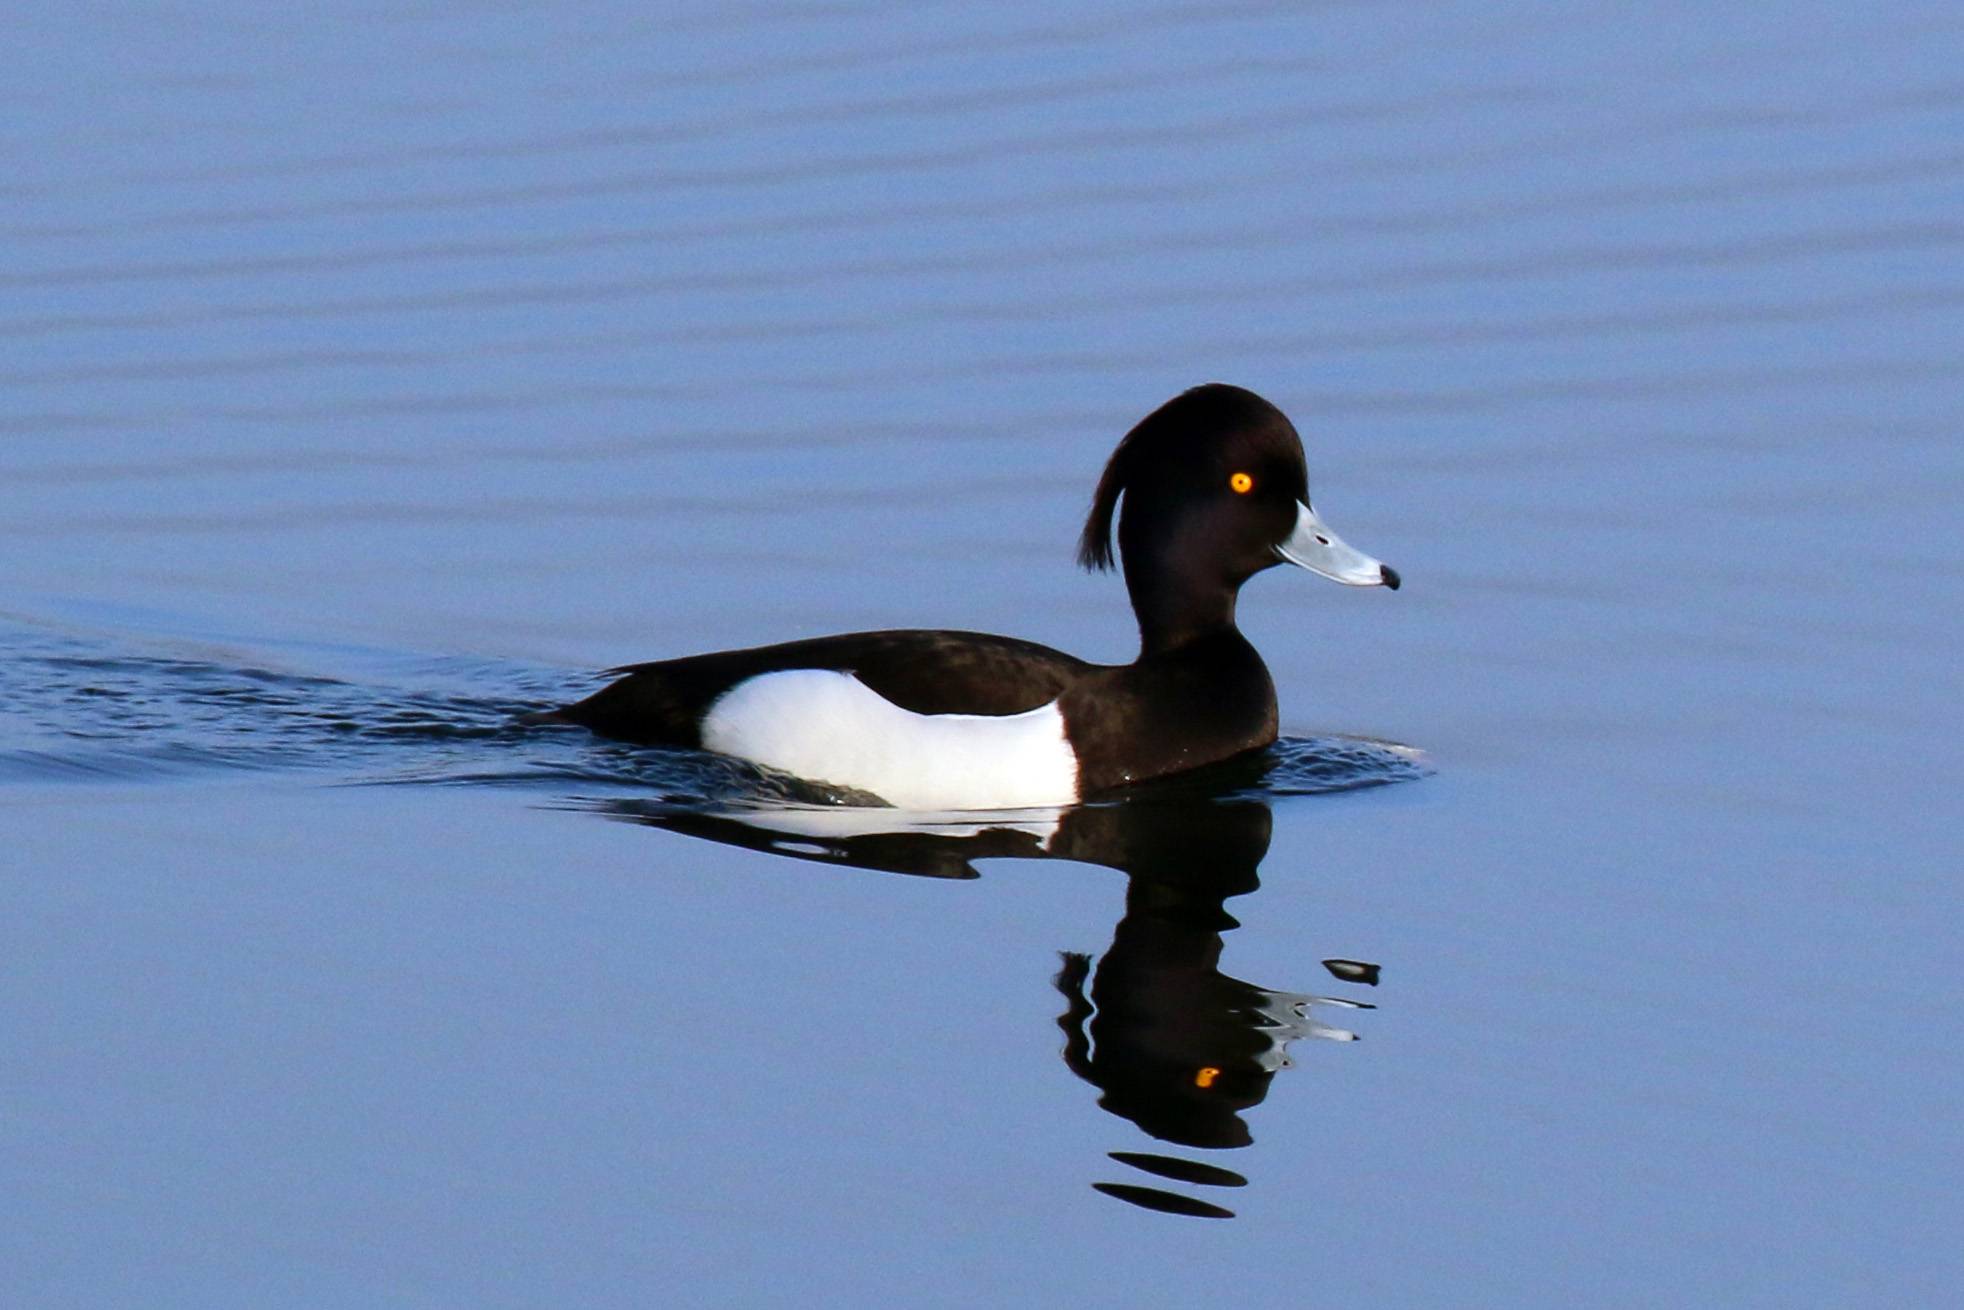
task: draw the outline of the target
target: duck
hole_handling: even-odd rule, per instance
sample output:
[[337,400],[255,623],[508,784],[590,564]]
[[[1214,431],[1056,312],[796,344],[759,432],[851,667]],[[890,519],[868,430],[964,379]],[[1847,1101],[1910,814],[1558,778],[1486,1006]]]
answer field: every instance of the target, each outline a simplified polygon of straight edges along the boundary
[[1301,435],[1280,409],[1250,390],[1216,381],[1185,390],[1144,417],[1118,442],[1097,483],[1078,545],[1078,562],[1092,572],[1120,567],[1139,630],[1139,655],[1128,664],[1102,665],[1023,639],[969,631],[893,630],[834,635],[635,664],[606,671],[617,679],[583,699],[535,717],[624,742],[711,752],[909,810],[996,810],[1064,806],[1263,750],[1278,738],[1275,683],[1257,651],[1235,624],[1242,584],[1270,567],[1292,564],[1347,586],[1399,589],[1400,574],[1338,538],[1313,507]]

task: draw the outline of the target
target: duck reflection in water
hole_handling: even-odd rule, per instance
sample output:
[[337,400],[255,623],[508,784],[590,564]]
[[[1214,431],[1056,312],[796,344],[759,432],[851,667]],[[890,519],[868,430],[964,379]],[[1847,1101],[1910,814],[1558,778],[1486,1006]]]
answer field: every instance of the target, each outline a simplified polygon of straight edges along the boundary
[[[607,813],[681,833],[822,863],[945,878],[977,878],[972,860],[1004,857],[1061,859],[1110,866],[1129,875],[1124,912],[1102,957],[1067,951],[1054,983],[1063,996],[1064,1063],[1100,1093],[1099,1105],[1164,1143],[1207,1150],[1246,1147],[1254,1139],[1242,1115],[1265,1099],[1276,1073],[1291,1064],[1287,1046],[1304,1036],[1349,1041],[1355,1034],[1314,1017],[1315,1010],[1372,1008],[1364,1002],[1262,988],[1221,973],[1222,934],[1238,926],[1223,903],[1255,890],[1273,826],[1269,804],[1243,787],[1223,788],[1218,779],[1212,787],[1158,787],[1120,801],[1055,810],[927,816],[870,808],[751,808],[708,811],[633,800],[606,803]],[[1247,1183],[1242,1175],[1213,1164],[1152,1152],[1112,1151],[1111,1160],[1188,1185],[1231,1187]],[[1130,1182],[1095,1182],[1097,1191],[1148,1209],[1205,1217],[1232,1217],[1233,1211],[1196,1197]],[[1331,971],[1346,980],[1376,982],[1375,966],[1332,960]]]
[[[1223,906],[1226,900],[1258,889],[1257,868],[1269,845],[1272,813],[1260,800],[1241,799],[1195,804],[1147,803],[1079,813],[1086,828],[1106,830],[1088,838],[1129,875],[1125,911],[1102,958],[1067,952],[1055,981],[1068,1006],[1058,1021],[1065,1034],[1064,1060],[1073,1072],[1101,1090],[1100,1106],[1162,1141],[1189,1148],[1222,1149],[1248,1146],[1254,1140],[1242,1113],[1263,1101],[1277,1072],[1291,1065],[1288,1043],[1305,1036],[1350,1041],[1355,1034],[1312,1018],[1314,1007],[1370,1008],[1365,1003],[1267,989],[1220,972],[1224,933],[1240,925]],[[1156,1154],[1112,1152],[1112,1158],[1154,1174],[1190,1183],[1239,1186],[1247,1180],[1218,1166]],[[1207,1217],[1230,1217],[1231,1211],[1187,1196],[1128,1183],[1096,1183],[1099,1191],[1148,1208]]]

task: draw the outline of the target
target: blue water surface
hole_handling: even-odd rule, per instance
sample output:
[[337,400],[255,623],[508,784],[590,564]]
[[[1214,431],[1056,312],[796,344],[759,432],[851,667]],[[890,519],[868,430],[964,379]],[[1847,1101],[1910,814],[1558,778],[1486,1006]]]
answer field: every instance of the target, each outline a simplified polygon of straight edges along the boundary
[[[1964,22],[1950,5],[1345,4],[491,5],[27,7],[0,46],[0,1122],[0,1302],[20,1306],[1515,1305],[1931,1306],[1958,1285],[1957,965],[1964,364]],[[899,816],[740,768],[516,723],[628,661],[868,627],[1005,631],[1105,661],[1132,654],[1124,588],[1070,564],[1094,480],[1116,438],[1169,394],[1211,378],[1270,395],[1304,430],[1319,511],[1407,580],[1397,595],[1270,573],[1245,590],[1240,621],[1275,673],[1287,741],[1250,770],[1065,814]]]

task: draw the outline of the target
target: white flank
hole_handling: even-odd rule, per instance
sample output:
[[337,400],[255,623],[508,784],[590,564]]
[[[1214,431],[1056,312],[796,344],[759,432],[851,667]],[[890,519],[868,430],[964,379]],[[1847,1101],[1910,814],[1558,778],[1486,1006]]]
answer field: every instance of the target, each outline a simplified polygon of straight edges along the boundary
[[1054,702],[1024,713],[1004,716],[916,714],[887,701],[848,673],[805,669],[766,674],[735,685],[712,705],[701,726],[704,747],[805,778],[866,791],[905,809],[989,809],[1069,804],[1077,800],[1077,761],[1064,736],[1062,717]]

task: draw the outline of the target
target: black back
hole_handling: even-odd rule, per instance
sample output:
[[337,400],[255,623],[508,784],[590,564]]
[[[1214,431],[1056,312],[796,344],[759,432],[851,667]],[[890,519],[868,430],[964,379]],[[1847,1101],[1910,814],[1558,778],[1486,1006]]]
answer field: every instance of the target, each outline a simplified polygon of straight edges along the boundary
[[1097,666],[1029,641],[961,631],[898,630],[832,636],[627,666],[613,671],[627,676],[582,701],[544,716],[552,720],[583,725],[605,736],[639,743],[700,748],[700,721],[713,702],[733,685],[764,673],[788,669],[824,669],[849,672],[884,698],[914,713],[1008,715],[1044,706]]

